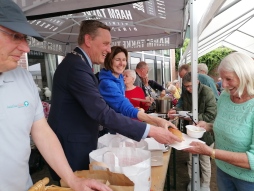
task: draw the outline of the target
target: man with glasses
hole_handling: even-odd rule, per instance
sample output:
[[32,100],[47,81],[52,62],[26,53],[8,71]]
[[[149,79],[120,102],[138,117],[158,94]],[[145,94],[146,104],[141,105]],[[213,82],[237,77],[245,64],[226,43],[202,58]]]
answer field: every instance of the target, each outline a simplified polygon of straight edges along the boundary
[[[207,75],[206,75],[199,73],[198,74],[198,79],[200,83],[205,85],[211,88],[215,97],[216,101],[218,100],[219,96],[216,86],[216,84],[215,84],[213,79]],[[188,72],[191,72],[191,65],[187,64],[184,64],[180,66],[178,70],[179,75],[182,79]],[[182,105],[182,95],[178,101],[177,106],[177,107],[181,107]],[[181,95],[185,93],[185,89],[182,85],[182,93]]]
[[56,136],[49,126],[44,116],[42,105],[39,97],[37,88],[30,73],[28,71],[16,66],[22,55],[30,50],[28,46],[27,36],[33,37],[40,41],[44,40],[29,24],[21,9],[11,0],[1,0],[0,5],[0,178],[0,191],[24,191],[29,189],[32,185],[32,181],[29,172],[28,162],[31,150],[30,145],[30,133],[37,147],[47,162],[69,185],[72,189],[81,191],[90,190],[112,191],[108,187],[94,180],[81,179],[75,176],[67,161],[62,148]]
[[29,42],[29,37],[28,39],[27,35],[25,35],[17,33],[11,33],[4,30],[0,29],[0,32],[4,33],[8,35],[12,36],[13,41],[17,43],[18,44],[25,40],[28,42]]

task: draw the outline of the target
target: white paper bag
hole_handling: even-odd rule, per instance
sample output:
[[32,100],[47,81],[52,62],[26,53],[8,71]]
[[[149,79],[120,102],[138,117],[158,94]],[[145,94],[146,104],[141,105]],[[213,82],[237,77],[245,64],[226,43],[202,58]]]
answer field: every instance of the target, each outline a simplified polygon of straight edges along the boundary
[[135,148],[123,147],[122,148],[104,147],[105,148],[95,150],[90,153],[89,155],[90,159],[90,163],[94,161],[106,163],[110,170],[110,171],[118,173],[122,173],[126,175],[130,180],[134,182],[135,186],[135,191],[148,191],[150,190],[151,182],[151,155],[150,151]]
[[148,149],[148,145],[146,141],[142,139],[142,140],[138,142],[131,139],[122,135],[118,134],[106,134],[104,135],[98,139],[98,143],[97,148],[99,149],[105,147],[130,147],[143,149],[147,150]]

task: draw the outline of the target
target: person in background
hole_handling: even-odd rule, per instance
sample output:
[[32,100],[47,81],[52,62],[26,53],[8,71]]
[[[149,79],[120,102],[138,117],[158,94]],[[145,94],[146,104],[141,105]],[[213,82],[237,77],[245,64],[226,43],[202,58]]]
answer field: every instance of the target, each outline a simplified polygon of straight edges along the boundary
[[170,81],[169,80],[166,84],[166,88],[168,89],[168,87],[172,84],[174,84]]
[[176,87],[180,95],[181,95],[181,89],[179,80],[174,80],[172,84]]
[[[214,94],[213,94],[211,89],[207,86],[202,84],[198,82],[198,120],[202,120],[208,122],[213,122],[216,116],[216,102]],[[182,107],[178,108],[171,109],[168,114],[169,116],[176,113],[176,111],[184,110],[185,111],[192,111],[192,81],[191,72],[190,72],[186,74],[185,75],[182,80],[183,85],[186,89],[186,93],[182,95],[183,102]],[[199,158],[201,170],[201,179],[200,184],[201,182],[200,189],[202,191],[210,191],[211,168],[211,166],[210,157],[205,155],[200,155]],[[209,132],[205,132],[201,140],[205,142],[208,146],[213,147],[213,144],[214,140],[212,134]],[[191,178],[192,172],[192,157],[193,156],[189,155],[188,168],[189,177]],[[184,126],[189,124],[191,120],[190,118],[184,118]],[[188,183],[187,191],[191,191],[191,180],[189,184]]]
[[[147,63],[143,61],[142,61],[138,63],[136,67],[136,75],[137,75],[136,79],[134,83],[135,86],[138,86],[142,88],[146,96],[146,98],[149,102],[151,100],[153,102],[152,96],[148,94],[148,92],[146,90],[148,86],[147,83],[154,91],[159,90],[162,98],[163,97],[167,94],[166,93],[165,88],[156,82],[152,80],[149,80],[148,77],[149,67]],[[144,82],[145,80],[145,84]]]
[[[159,84],[153,80],[149,80],[148,77],[148,75],[147,75],[143,78],[142,79],[142,88],[145,93],[145,95],[154,99],[158,98],[159,97],[164,97],[166,94],[165,88],[164,88]],[[161,93],[157,93],[157,90],[161,91],[159,92]]]
[[[154,81],[148,79],[148,75],[145,76],[147,77],[142,78],[143,86],[143,90],[145,93],[146,97],[150,98],[150,99],[152,103],[149,108],[147,112],[150,113],[151,113],[155,112],[156,108],[156,101],[154,100],[164,97],[166,95],[166,91],[164,89],[161,85]],[[169,96],[172,100],[174,99],[172,94],[168,94],[167,96]],[[160,88],[158,89],[162,90],[160,93],[160,95],[158,92],[156,88]],[[168,90],[167,93],[169,93]],[[161,89],[163,88],[163,90]]]
[[206,64],[204,63],[199,63],[198,66],[198,73],[201,74],[208,75],[208,68]]
[[[215,83],[213,79],[207,75],[201,74],[199,72],[198,77],[199,82],[211,88],[215,96],[216,100],[217,101],[219,97],[219,96]],[[191,72],[191,65],[187,64],[184,64],[180,66],[178,70],[179,74],[179,75],[182,79],[183,77],[186,73]],[[180,99],[178,100],[177,107],[182,107],[182,96],[185,92],[186,91],[184,87],[182,85],[182,93]]]
[[222,82],[221,78],[219,76],[218,81],[216,84],[217,89],[219,93],[219,94],[223,91]]
[[128,53],[127,50],[120,46],[115,46],[111,48],[111,53],[106,56],[104,64],[105,68],[100,71],[99,76],[100,83],[99,86],[99,90],[104,99],[109,106],[117,112],[129,117],[132,118],[147,122],[147,123],[166,128],[172,124],[172,123],[163,119],[158,117],[154,117],[143,112],[134,107],[130,102],[124,95],[125,91],[123,76],[122,74],[127,64]]
[[137,64],[135,72],[136,72],[136,78],[134,84],[134,85],[142,88],[143,86],[142,78],[144,78],[148,75],[149,69],[149,67],[147,63],[143,61],[142,61]]
[[[217,90],[217,94],[215,93],[216,99],[217,101],[218,99],[219,93],[217,89],[216,83],[214,81],[214,79],[209,76],[208,75],[208,68],[206,64],[204,63],[199,63],[198,66],[198,75],[199,73],[198,78],[200,78],[204,83],[208,83],[206,85],[212,88],[213,91],[215,92],[215,91],[213,84],[215,84],[216,89]],[[206,79],[205,79],[203,75],[205,75]]]
[[[160,97],[164,97],[168,91],[166,91],[166,89],[161,85],[155,81],[154,80],[150,80],[148,79],[148,75],[146,75],[145,78],[142,78],[143,86],[143,90],[147,93],[147,88],[151,87],[153,90],[157,92],[158,91],[159,91],[159,95]],[[145,94],[147,95],[149,94]]]
[[29,172],[29,157],[31,152],[30,141],[30,134],[38,149],[47,162],[57,173],[73,190],[80,191],[90,190],[111,191],[107,186],[91,179],[82,179],[75,176],[67,161],[60,143],[56,136],[49,126],[45,118],[41,101],[39,96],[38,91],[31,74],[27,70],[17,67],[18,62],[23,54],[30,51],[28,44],[28,36],[33,37],[42,42],[43,38],[31,27],[19,6],[11,0],[1,0],[0,7],[0,98],[0,172],[0,191],[24,191],[29,189],[33,184]]
[[[102,22],[95,20],[86,20],[81,22],[78,40],[78,46],[71,53],[67,54],[61,63],[56,69],[53,80],[51,107],[48,119],[50,125],[59,138],[65,152],[68,161],[73,171],[80,170],[85,170],[89,169],[89,153],[97,148],[99,125],[109,129],[137,141],[148,136],[155,138],[159,143],[169,143],[180,140],[165,129],[169,123],[159,123],[162,128],[151,125],[126,117],[119,113],[117,113],[107,105],[98,90],[98,80],[94,74],[92,68],[92,64],[103,64],[106,57],[111,51],[111,41],[110,28]],[[55,180],[59,179],[54,172],[51,173]],[[119,66],[116,71],[121,71],[123,66]],[[117,57],[115,61],[119,62]],[[124,92],[124,88],[120,90]]]
[[180,97],[180,95],[177,88],[176,89],[176,85],[175,87],[172,83],[168,88],[169,93],[171,93],[174,97],[174,98],[178,100]]
[[[134,86],[134,82],[136,78],[136,74],[134,70],[126,69],[123,73],[125,88],[125,97],[129,99],[133,106],[137,108],[143,108],[145,112],[149,108],[151,104],[150,102],[146,102],[145,97],[145,95],[142,89],[143,88],[137,87],[139,86]],[[145,101],[143,101],[137,100],[134,98],[137,98],[143,100]]]
[[217,103],[217,114],[214,123],[208,123],[200,120],[197,125],[204,128],[208,131],[213,132],[215,137],[215,148],[208,147],[207,145],[196,142],[191,143],[191,148],[186,149],[189,153],[206,155],[214,159],[217,167],[217,185],[219,191],[247,191],[254,190],[254,127],[253,123],[254,119],[254,68],[254,62],[251,57],[239,52],[234,52],[225,57],[221,62],[218,68],[219,74],[222,80],[222,85],[224,90],[221,94]]
[[168,90],[169,94],[167,95],[170,95],[172,100],[172,104],[174,108],[177,104],[180,97],[180,95],[176,87],[172,84],[168,87]]

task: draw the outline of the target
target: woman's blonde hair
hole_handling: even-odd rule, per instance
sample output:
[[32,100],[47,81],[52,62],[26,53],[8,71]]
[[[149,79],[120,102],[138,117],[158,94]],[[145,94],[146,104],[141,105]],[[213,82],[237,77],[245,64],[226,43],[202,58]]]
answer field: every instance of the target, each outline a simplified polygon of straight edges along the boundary
[[175,91],[176,89],[176,85],[175,87],[172,83],[168,88],[168,89],[170,93]]
[[254,60],[249,56],[239,52],[234,52],[225,57],[221,62],[218,68],[218,72],[226,71],[229,72],[234,72],[237,76],[239,79],[240,84],[236,92],[236,95],[237,93],[240,98],[243,94],[245,87],[249,96],[254,95]]

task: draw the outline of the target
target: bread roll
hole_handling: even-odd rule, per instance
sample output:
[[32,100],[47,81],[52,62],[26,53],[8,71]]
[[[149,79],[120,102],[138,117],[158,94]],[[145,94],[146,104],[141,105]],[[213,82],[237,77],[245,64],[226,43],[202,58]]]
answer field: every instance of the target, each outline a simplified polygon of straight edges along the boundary
[[178,137],[179,139],[184,140],[183,137],[182,132],[180,130],[173,128],[169,128],[169,131]]

